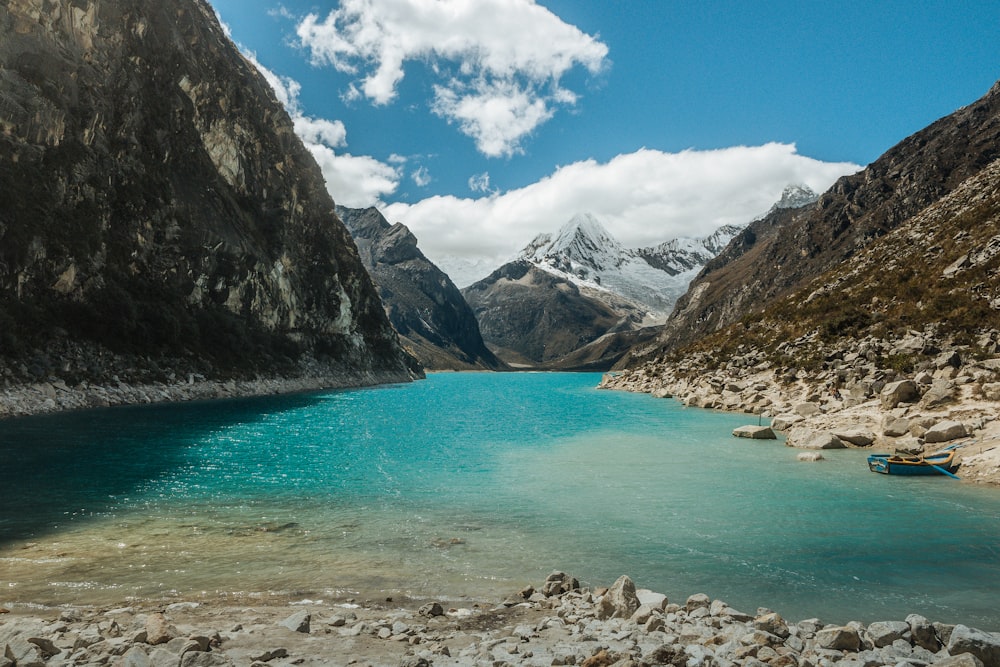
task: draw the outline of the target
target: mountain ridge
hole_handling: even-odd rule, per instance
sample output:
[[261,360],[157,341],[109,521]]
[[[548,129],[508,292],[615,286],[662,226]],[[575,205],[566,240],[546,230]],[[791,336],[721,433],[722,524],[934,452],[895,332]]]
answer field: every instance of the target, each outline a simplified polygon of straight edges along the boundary
[[416,237],[403,223],[390,224],[376,208],[354,209],[338,205],[336,210],[357,243],[362,261],[374,279],[389,319],[407,348],[425,368],[432,370],[503,370],[507,367],[485,346],[473,312],[453,282],[420,251]]

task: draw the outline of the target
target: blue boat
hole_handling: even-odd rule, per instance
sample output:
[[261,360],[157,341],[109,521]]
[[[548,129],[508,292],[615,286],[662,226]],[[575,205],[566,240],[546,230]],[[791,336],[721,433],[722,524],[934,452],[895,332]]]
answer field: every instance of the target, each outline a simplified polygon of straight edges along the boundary
[[955,477],[954,472],[958,468],[957,453],[954,449],[924,456],[910,456],[883,454],[873,454],[868,457],[869,469],[873,472],[892,475],[919,476],[926,475],[938,475],[942,474]]

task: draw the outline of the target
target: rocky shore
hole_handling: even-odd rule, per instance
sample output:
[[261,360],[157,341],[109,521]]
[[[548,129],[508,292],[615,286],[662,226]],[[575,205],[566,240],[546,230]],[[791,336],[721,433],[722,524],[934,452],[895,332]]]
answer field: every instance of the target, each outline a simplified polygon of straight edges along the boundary
[[170,667],[328,665],[417,666],[432,665],[538,665],[580,665],[584,667],[662,665],[690,667],[873,667],[880,664],[901,667],[1000,667],[1000,634],[930,620],[915,614],[901,620],[832,625],[815,618],[793,622],[766,608],[746,614],[703,594],[690,595],[683,603],[671,603],[665,595],[637,588],[628,576],[622,576],[609,588],[582,589],[574,577],[554,572],[538,588],[528,587],[499,604],[469,602],[456,606],[434,602],[299,601],[285,605],[233,606],[188,602],[159,606],[136,604],[115,609],[71,608],[2,609],[0,615],[0,664],[6,667],[52,667],[64,665],[109,665],[127,667]]
[[317,364],[302,376],[274,377],[259,377],[254,379],[221,381],[207,379],[202,375],[190,374],[186,380],[171,382],[138,383],[123,381],[101,384],[82,382],[72,386],[58,379],[27,384],[17,384],[0,389],[0,418],[52,413],[61,411],[114,406],[273,395],[413,381],[414,375],[398,372],[354,374],[329,369]]
[[835,343],[824,343],[817,332],[767,351],[745,346],[722,364],[712,352],[698,352],[678,361],[658,360],[637,369],[610,373],[603,378],[600,387],[647,393],[680,401],[687,406],[741,412],[769,417],[775,430],[785,433],[787,445],[812,450],[863,446],[881,452],[930,453],[952,444],[960,444],[962,480],[1000,485],[1000,362],[997,332],[986,332],[970,346],[941,338],[932,327],[893,339],[843,339]]

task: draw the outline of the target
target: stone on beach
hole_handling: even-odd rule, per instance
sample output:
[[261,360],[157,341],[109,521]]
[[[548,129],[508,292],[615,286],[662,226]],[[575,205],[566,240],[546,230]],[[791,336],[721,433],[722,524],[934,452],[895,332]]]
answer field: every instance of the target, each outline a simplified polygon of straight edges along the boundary
[[947,647],[948,652],[953,656],[963,653],[970,653],[982,661],[984,667],[1000,667],[1000,639],[997,635],[988,633],[959,624],[955,626],[949,639]]
[[311,614],[304,610],[295,613],[283,620],[280,625],[287,628],[292,631],[306,634],[310,633],[311,625]]
[[876,648],[885,647],[902,638],[906,633],[910,631],[910,627],[908,623],[901,621],[879,621],[869,625],[867,630]]
[[928,429],[924,435],[925,442],[930,443],[940,443],[966,437],[967,433],[965,426],[958,422],[950,420],[945,420],[935,424]]
[[816,641],[820,647],[833,650],[838,650],[857,651],[860,647],[861,643],[860,636],[856,628],[848,626],[825,628],[816,632]]
[[843,441],[829,431],[824,431],[818,432],[808,428],[802,427],[796,427],[791,430],[786,441],[786,445],[802,449],[818,450],[829,449],[840,449],[846,447]]
[[[131,609],[65,615],[68,620],[0,619],[0,667],[102,665],[113,667],[223,667],[233,665],[317,665],[321,664],[422,665],[648,665],[671,664],[689,667],[873,667],[879,665],[947,667],[1000,667],[1000,636],[963,626],[933,623],[915,613],[902,621],[878,621],[865,626],[857,622],[825,627],[817,618],[789,624],[778,612],[760,608],[754,617],[731,610],[726,603],[701,593],[689,596],[684,604],[667,604],[666,596],[636,586],[624,575],[609,589],[572,589],[547,597],[537,592],[513,605],[480,602],[442,616],[426,615],[419,607],[387,608],[382,601],[350,606],[351,612],[336,611],[335,619],[352,618],[352,628],[330,620],[321,623],[325,630],[312,633],[290,632],[284,622],[302,615],[331,619],[332,606],[321,612],[322,602],[294,611],[289,606],[221,609],[212,605],[172,605],[161,614],[166,625],[180,630],[168,643],[153,647],[146,642],[147,615]],[[98,639],[65,654],[74,637],[92,632]],[[216,622],[232,628],[227,634],[206,629]],[[558,572],[552,581],[571,582],[575,579]],[[64,652],[53,658],[45,653],[61,646]]]
[[861,426],[845,428],[834,430],[833,434],[842,441],[847,442],[858,447],[869,447],[875,440],[875,435],[869,428]]
[[598,612],[599,619],[618,618],[630,618],[640,606],[633,581],[626,575],[621,575],[601,599]]
[[776,435],[770,426],[751,425],[747,425],[735,428],[732,433],[734,437],[754,439],[776,439]]
[[883,409],[889,410],[895,408],[901,403],[911,403],[919,399],[919,391],[915,382],[911,380],[900,380],[885,385],[880,394],[880,399]]

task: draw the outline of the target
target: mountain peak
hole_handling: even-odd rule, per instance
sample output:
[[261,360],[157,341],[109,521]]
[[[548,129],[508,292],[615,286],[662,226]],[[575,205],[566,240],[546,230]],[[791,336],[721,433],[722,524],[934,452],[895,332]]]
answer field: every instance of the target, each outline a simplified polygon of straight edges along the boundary
[[803,184],[790,184],[784,188],[779,200],[773,205],[773,209],[797,208],[812,203],[818,199],[820,196],[807,185]]
[[623,257],[629,253],[592,214],[585,213],[576,215],[563,225],[555,235],[547,234],[540,234],[521,251],[519,258],[538,263],[546,263],[554,266],[558,264],[563,271],[574,272],[569,266],[574,264],[598,270],[607,266],[620,264]]
[[560,228],[555,238],[547,250],[547,254],[563,253],[576,260],[584,260],[593,257],[594,251],[600,249],[606,252],[622,247],[593,214],[583,213],[576,215]]

